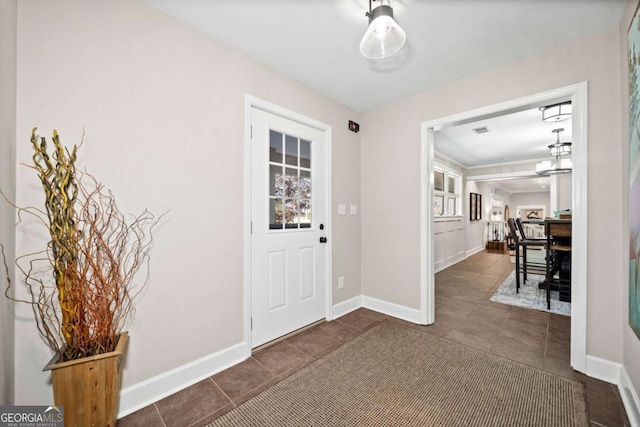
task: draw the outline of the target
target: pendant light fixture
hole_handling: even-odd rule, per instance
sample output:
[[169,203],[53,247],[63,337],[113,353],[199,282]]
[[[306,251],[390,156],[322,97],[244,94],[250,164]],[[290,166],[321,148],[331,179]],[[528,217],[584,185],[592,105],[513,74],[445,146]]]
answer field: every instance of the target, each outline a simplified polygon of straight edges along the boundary
[[[360,50],[363,56],[370,59],[381,59],[386,58],[394,54],[402,48],[406,40],[406,34],[393,18],[393,10],[390,6],[381,4],[372,10],[372,0],[370,0],[369,1],[369,12],[365,13],[369,20],[369,26],[360,43]],[[378,1],[382,4],[382,0],[373,0]]]
[[542,113],[542,121],[546,123],[553,123],[562,121],[566,120],[570,118],[572,114],[572,106],[571,102],[565,102],[539,108]]
[[557,134],[557,138],[556,143],[549,145],[550,155],[554,157],[554,161],[544,161],[536,165],[536,173],[539,175],[552,175],[567,174],[572,172],[572,159],[567,157],[571,154],[571,142],[560,142],[560,133],[564,131],[563,127],[551,131]]

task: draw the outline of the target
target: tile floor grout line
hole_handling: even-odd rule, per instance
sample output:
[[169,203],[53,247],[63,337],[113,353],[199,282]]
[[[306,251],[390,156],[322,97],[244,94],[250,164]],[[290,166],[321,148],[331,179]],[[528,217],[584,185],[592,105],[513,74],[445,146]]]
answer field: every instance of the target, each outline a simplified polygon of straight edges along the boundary
[[[230,410],[225,412],[226,413],[236,408],[237,406],[231,401],[227,404],[219,408],[210,414],[208,414],[195,421],[187,426],[187,427],[191,427],[195,426],[199,424],[209,417],[218,412],[224,409],[231,404],[232,408]],[[207,422],[205,425],[210,423],[225,414],[221,414]]]
[[160,418],[163,425],[163,427],[167,427],[166,423],[156,404],[154,401],[153,405],[155,409],[156,412]]
[[[204,420],[216,413],[222,410],[231,404],[233,410],[236,406],[233,401],[219,385],[213,380],[212,376],[207,377],[214,385],[216,387],[220,390],[229,401],[228,403],[210,413],[205,415],[202,417],[191,423],[188,427],[192,427],[200,423]],[[166,422],[164,426],[166,427]],[[218,417],[213,418],[217,419]],[[164,424],[164,419],[163,422]]]
[[[266,384],[270,381],[274,380],[276,378],[273,378],[269,380],[264,382],[257,386],[249,390],[237,398],[236,400],[240,401],[243,398],[258,389]],[[261,392],[250,398],[243,401],[239,404],[234,401],[232,401],[235,405],[237,407],[241,405],[241,404],[262,393],[263,392]],[[272,386],[276,385],[279,381],[276,381]],[[269,387],[262,391],[264,391],[268,390],[271,386]]]
[[[221,386],[217,384],[213,378],[213,376],[209,376],[208,378],[224,395],[229,401],[229,402],[233,403],[233,401],[229,395],[223,390]],[[214,412],[215,414],[215,411]]]
[[276,378],[277,376],[278,375],[274,372],[252,355],[250,358],[254,359],[258,364],[262,366],[270,373]]
[[[280,374],[277,374],[266,366],[257,359],[255,357],[251,356],[257,363],[265,368],[269,372],[273,375],[273,378],[261,384],[260,386],[271,380],[276,379],[280,376],[289,372],[285,377],[292,374],[314,362],[320,358],[310,354],[290,343],[285,340],[278,344],[286,343],[287,345],[311,359],[307,364],[291,372],[287,371]],[[329,352],[334,350],[349,341],[360,333],[362,333],[360,329],[353,328],[356,332],[360,332],[348,340],[344,341],[338,340],[338,345]],[[282,380],[282,379],[276,381],[275,385]],[[314,329],[313,328],[308,330],[310,331]],[[346,323],[341,323],[344,325]],[[323,356],[327,354],[325,353]]]
[[[319,330],[315,332],[317,332],[320,334],[330,338],[334,338],[336,336],[331,334],[323,330]],[[338,319],[335,319],[331,321],[333,322],[337,322],[341,325],[350,329],[352,329],[352,327],[350,327],[347,325],[343,323],[338,321]],[[340,342],[342,342],[341,338],[337,340]]]

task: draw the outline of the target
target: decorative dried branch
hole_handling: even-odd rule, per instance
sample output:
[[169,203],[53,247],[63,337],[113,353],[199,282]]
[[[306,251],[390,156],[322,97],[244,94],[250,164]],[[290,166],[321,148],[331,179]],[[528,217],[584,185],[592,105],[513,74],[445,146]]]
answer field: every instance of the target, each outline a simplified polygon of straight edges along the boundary
[[[9,276],[5,295],[15,301],[29,304],[33,308],[38,330],[51,349],[58,352],[61,362],[113,351],[117,343],[117,335],[134,312],[133,301],[148,283],[148,266],[154,228],[164,214],[158,217],[146,210],[128,221],[118,208],[113,194],[87,172],[78,171],[75,167],[78,146],[69,151],[61,145],[57,132],[53,130],[53,163],[48,155],[45,137],[38,142],[34,127],[31,139],[35,151],[33,160],[45,193],[45,212],[33,207],[21,208],[4,198],[17,210],[20,221],[23,214],[28,214],[47,227],[51,239],[43,251],[20,256],[15,260],[31,299],[26,301],[9,296],[11,284]],[[138,286],[133,283],[141,269],[145,270],[144,278]]]

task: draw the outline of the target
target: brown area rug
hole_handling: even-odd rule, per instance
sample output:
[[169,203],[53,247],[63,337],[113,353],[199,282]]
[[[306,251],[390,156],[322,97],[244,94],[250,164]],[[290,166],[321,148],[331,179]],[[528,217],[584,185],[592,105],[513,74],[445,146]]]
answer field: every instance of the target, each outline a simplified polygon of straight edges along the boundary
[[208,426],[405,426],[540,426],[551,427],[588,425],[583,384],[452,342],[389,321],[385,321],[212,422]]

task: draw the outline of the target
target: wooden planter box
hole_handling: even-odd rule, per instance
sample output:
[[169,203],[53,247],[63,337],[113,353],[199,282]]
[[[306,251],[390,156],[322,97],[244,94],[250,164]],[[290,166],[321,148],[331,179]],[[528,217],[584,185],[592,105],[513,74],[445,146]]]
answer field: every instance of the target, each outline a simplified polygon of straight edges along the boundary
[[57,363],[57,354],[43,370],[51,370],[55,405],[64,407],[65,427],[116,427],[124,353],[128,338],[128,332],[121,332],[119,336],[118,343],[115,351],[81,359]]

